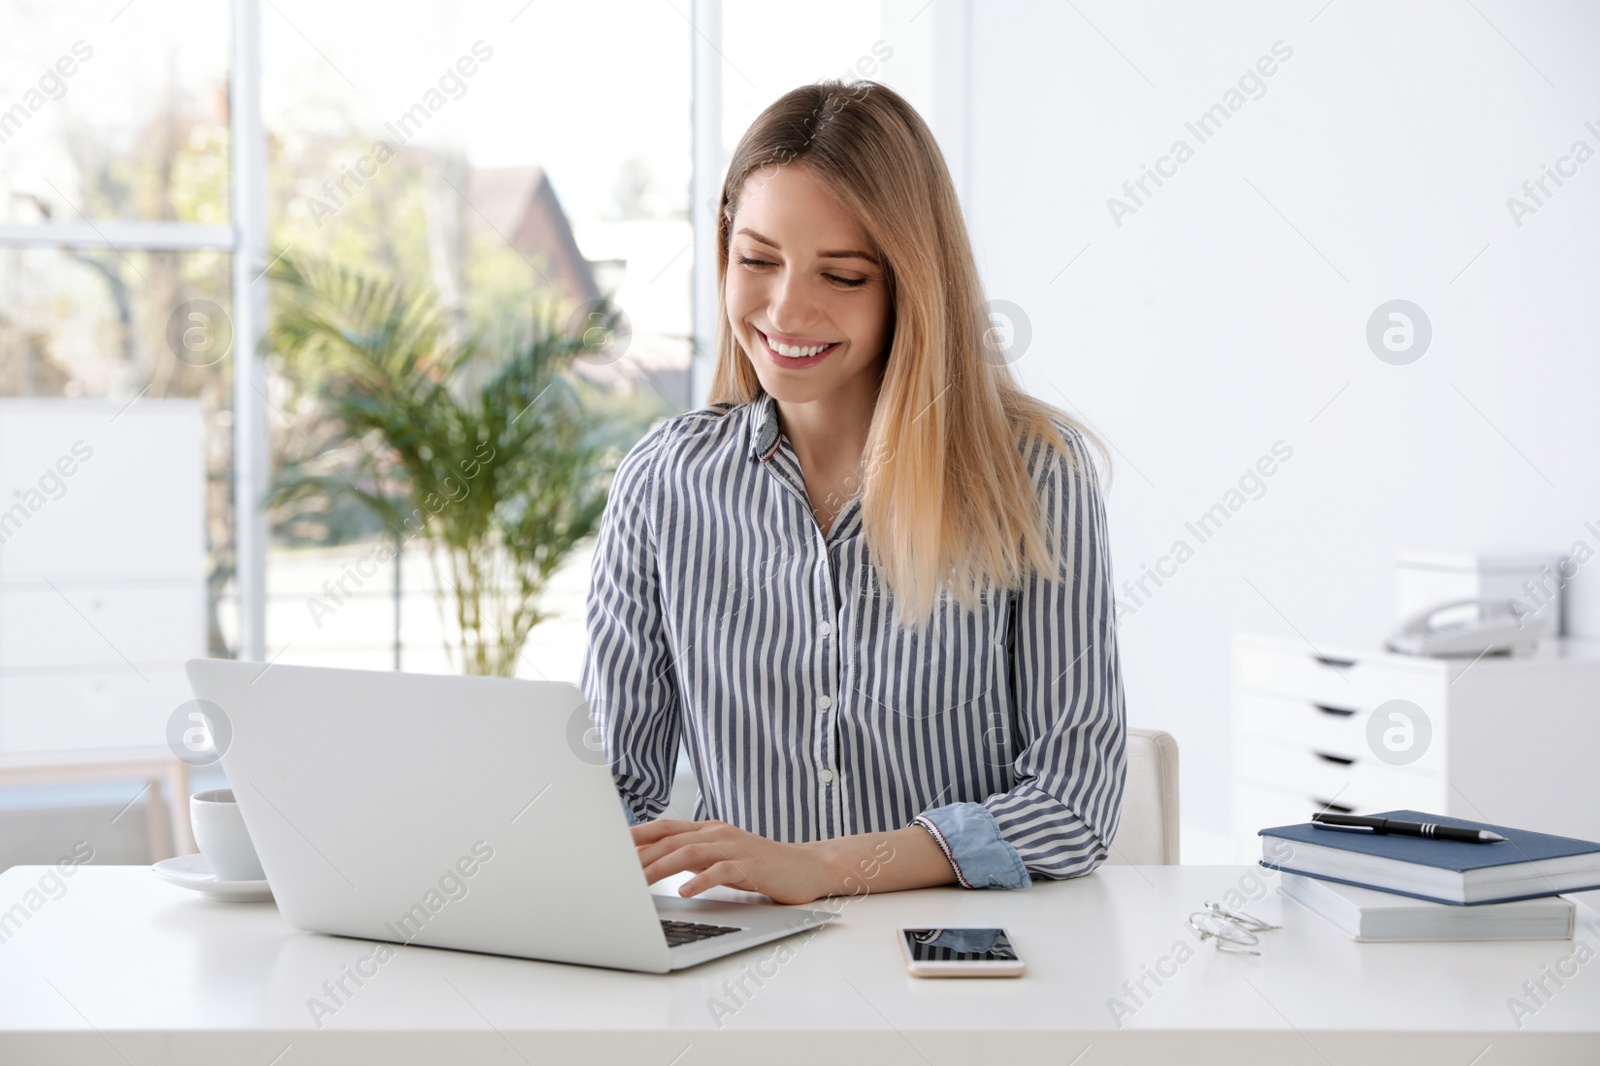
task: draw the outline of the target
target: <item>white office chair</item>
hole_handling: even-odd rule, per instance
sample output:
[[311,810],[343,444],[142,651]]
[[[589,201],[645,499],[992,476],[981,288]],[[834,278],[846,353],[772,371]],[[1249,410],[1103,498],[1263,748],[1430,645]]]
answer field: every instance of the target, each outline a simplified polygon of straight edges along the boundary
[[1120,823],[1105,864],[1174,865],[1179,863],[1178,753],[1175,738],[1163,731],[1130,728],[1127,732],[1127,771]]

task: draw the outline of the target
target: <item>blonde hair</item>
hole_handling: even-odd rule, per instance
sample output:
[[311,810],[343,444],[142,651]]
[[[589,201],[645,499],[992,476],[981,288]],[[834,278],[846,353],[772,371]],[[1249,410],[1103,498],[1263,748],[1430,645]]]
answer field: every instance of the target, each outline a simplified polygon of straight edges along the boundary
[[[732,223],[748,175],[772,164],[803,166],[826,185],[864,229],[883,263],[890,303],[890,347],[863,459],[862,527],[869,558],[893,596],[901,624],[917,630],[931,617],[942,586],[963,606],[975,610],[986,582],[1017,589],[1033,565],[1046,575],[1062,572],[1061,546],[1043,528],[1039,492],[1030,476],[1022,441],[1031,431],[1059,454],[1070,469],[1080,468],[1054,419],[1100,444],[1099,439],[1063,411],[1024,392],[1009,364],[984,357],[984,336],[991,322],[954,185],[932,132],[905,98],[878,82],[830,80],[795,88],[768,107],[747,130],[732,157],[721,193],[717,266],[719,305],[724,302]],[[707,403],[751,403],[763,393],[757,374],[734,337],[725,312],[718,317],[715,366]]]

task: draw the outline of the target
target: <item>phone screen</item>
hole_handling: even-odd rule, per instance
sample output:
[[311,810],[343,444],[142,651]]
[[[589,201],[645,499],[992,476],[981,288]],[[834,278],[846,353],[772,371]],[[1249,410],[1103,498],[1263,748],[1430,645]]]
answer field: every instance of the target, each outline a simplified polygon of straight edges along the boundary
[[1003,928],[925,928],[921,929],[907,929],[903,932],[910,958],[915,962],[956,962],[1015,961],[1017,957]]

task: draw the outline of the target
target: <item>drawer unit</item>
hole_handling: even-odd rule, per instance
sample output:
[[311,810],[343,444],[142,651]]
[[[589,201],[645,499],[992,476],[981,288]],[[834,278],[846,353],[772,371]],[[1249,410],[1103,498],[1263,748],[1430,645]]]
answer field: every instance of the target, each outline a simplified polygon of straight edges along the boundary
[[1308,789],[1299,790],[1270,787],[1246,781],[1235,780],[1231,795],[1232,818],[1235,825],[1245,827],[1239,831],[1237,846],[1240,861],[1254,861],[1260,858],[1260,847],[1257,829],[1306,822],[1312,811],[1324,809],[1341,813],[1365,814],[1385,808],[1362,808],[1352,804],[1325,805],[1323,797],[1315,795]]
[[[1324,761],[1336,764],[1340,759],[1379,762],[1369,746],[1368,733],[1374,709],[1360,709],[1245,690],[1235,693],[1234,728],[1236,737],[1260,738],[1290,745],[1324,757]],[[1443,716],[1429,714],[1431,737],[1421,756],[1404,767],[1389,768],[1441,775],[1444,771]],[[1379,728],[1392,728],[1390,721],[1385,721]]]
[[1446,800],[1444,776],[1412,772],[1383,763],[1370,755],[1354,758],[1330,755],[1307,747],[1244,735],[1234,741],[1235,775],[1250,783],[1306,795],[1310,805],[1297,820],[1306,821],[1312,810],[1333,803],[1354,807],[1435,810]]
[[68,585],[0,589],[0,671],[28,670],[154,663],[180,663],[203,647],[204,589],[192,584],[72,587]]
[[170,713],[192,697],[182,668],[185,660],[206,655],[205,437],[203,408],[199,400],[142,398],[138,402],[47,398],[0,398],[0,768],[106,762],[121,752],[166,753],[165,726]]
[[0,400],[0,512],[6,516],[0,538],[0,582],[163,580],[203,579],[205,568],[205,473],[203,412],[199,400],[146,398],[130,405],[117,401],[15,398]]
[[[1239,861],[1256,862],[1263,854],[1258,829],[1306,822],[1311,812],[1319,810],[1362,815],[1394,808],[1392,804],[1366,805],[1348,802],[1349,795],[1332,804],[1324,802],[1325,798],[1309,789],[1274,788],[1249,782],[1236,781],[1231,793],[1231,814],[1234,826],[1239,827],[1235,848]],[[1437,808],[1439,801],[1434,802],[1421,805],[1421,809]]]
[[1301,699],[1332,707],[1368,711],[1389,700],[1404,699],[1417,704],[1432,717],[1441,709],[1443,695],[1439,682],[1445,664],[1425,661],[1409,662],[1392,655],[1372,656],[1364,659],[1335,656],[1317,652],[1303,644],[1299,647],[1242,643],[1235,648],[1235,672],[1240,688]]
[[54,674],[0,676],[0,755],[110,748],[166,748],[166,724],[173,711],[193,698],[182,667],[142,668],[139,674],[124,666],[121,670],[64,675]]
[[[1589,762],[1600,747],[1600,643],[1573,640],[1547,641],[1535,656],[1449,659],[1410,657],[1372,650],[1310,646],[1301,639],[1235,634],[1232,647],[1231,747],[1232,833],[1237,861],[1260,858],[1259,828],[1306,821],[1317,808],[1360,814],[1409,809],[1600,840],[1600,815]],[[1390,700],[1407,700],[1423,713],[1418,723],[1390,717]],[[1416,756],[1402,760],[1391,752],[1404,739],[1417,747]]]

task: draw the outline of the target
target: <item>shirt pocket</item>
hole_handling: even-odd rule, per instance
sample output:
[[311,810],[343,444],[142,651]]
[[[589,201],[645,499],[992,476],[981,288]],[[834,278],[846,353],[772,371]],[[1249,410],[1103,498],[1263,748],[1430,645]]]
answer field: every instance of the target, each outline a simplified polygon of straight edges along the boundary
[[899,729],[932,741],[946,741],[957,731],[964,746],[981,742],[995,711],[1003,716],[1008,691],[1006,638],[1009,595],[992,587],[985,589],[976,609],[965,608],[947,591],[941,589],[930,623],[917,633],[902,628],[894,621],[892,600],[880,584],[862,584],[862,621],[856,646],[859,675],[857,684],[864,715],[892,730]]

